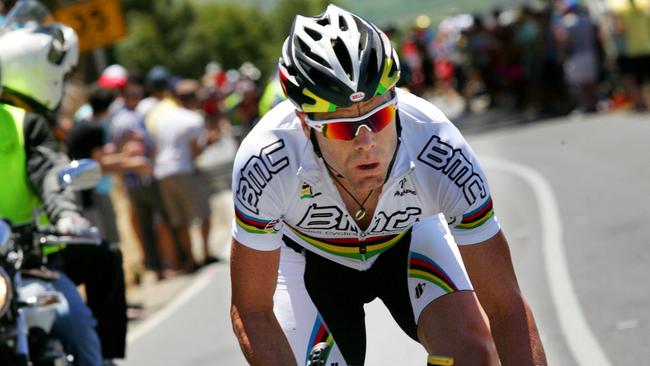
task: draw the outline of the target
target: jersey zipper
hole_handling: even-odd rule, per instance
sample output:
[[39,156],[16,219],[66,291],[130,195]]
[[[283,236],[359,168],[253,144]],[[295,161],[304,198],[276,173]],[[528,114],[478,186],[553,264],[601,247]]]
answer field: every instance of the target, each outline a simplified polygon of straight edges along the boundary
[[[360,269],[365,270],[369,269],[368,268],[366,260],[367,259],[366,257],[367,249],[365,240],[366,236],[365,232],[361,231],[359,231],[359,252],[361,256],[360,265]],[[358,226],[356,227],[360,230]]]

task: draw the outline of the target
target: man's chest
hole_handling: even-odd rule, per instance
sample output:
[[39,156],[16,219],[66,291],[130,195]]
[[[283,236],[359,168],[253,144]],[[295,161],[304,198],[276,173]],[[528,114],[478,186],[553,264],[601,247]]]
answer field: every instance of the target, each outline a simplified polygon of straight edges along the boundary
[[422,200],[410,175],[383,187],[382,192],[367,207],[366,217],[360,223],[354,218],[358,213],[359,207],[358,202],[345,202],[342,195],[331,186],[318,185],[304,180],[290,202],[291,211],[284,217],[284,223],[302,233],[318,237],[339,238],[389,235],[402,232],[419,220],[425,211]]

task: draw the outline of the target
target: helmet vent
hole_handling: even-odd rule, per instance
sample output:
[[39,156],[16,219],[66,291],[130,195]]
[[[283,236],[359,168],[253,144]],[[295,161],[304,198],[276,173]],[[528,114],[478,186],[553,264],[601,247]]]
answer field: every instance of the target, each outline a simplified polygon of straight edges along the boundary
[[332,46],[341,66],[350,80],[354,79],[352,63],[350,56],[343,42],[340,38],[338,38],[332,42]]
[[347,22],[343,16],[339,16],[339,29],[344,32],[348,30],[349,28]]
[[366,85],[370,84],[374,81],[371,79],[373,75],[377,75],[378,71],[377,60],[377,55],[375,52],[371,52],[368,58],[366,72],[359,76],[361,80],[359,82],[360,85]]
[[367,46],[368,37],[367,33],[363,32],[364,33],[360,33],[359,44],[359,48],[358,46],[359,52],[360,54]]
[[308,72],[309,76],[315,85],[325,85],[329,84],[328,87],[332,92],[337,93],[344,93],[343,89],[338,85],[330,83],[330,77],[324,74],[320,71],[312,67]]
[[304,30],[313,40],[318,41],[321,39],[322,39],[322,35],[318,32],[310,28],[305,28]]
[[320,19],[316,21],[316,23],[322,26],[326,26],[330,24],[330,21],[328,17],[326,17],[321,19]]
[[328,66],[328,64],[322,57],[315,53],[311,51],[311,48],[303,41],[299,39],[298,40],[298,41],[300,45],[300,51],[305,55],[303,56],[326,67]]

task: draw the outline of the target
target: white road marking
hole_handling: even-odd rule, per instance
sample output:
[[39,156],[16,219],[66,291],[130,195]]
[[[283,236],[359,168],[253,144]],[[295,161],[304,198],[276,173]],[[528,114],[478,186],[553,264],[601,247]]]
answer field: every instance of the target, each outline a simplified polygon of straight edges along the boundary
[[211,282],[215,274],[222,266],[217,266],[213,265],[204,269],[180,295],[156,312],[148,319],[144,320],[142,324],[129,331],[127,339],[128,345],[132,344],[162,323],[168,318],[172,316],[178,309],[190,301],[200,292],[206,288]]
[[532,187],[537,200],[541,219],[543,238],[542,242],[546,274],[553,302],[563,334],[574,357],[580,366],[612,366],[610,362],[588,325],[579,303],[570,276],[562,240],[562,228],[557,201],[550,185],[544,177],[537,171],[527,166],[507,160],[489,157],[482,157],[481,160],[484,166],[505,171],[521,178]]

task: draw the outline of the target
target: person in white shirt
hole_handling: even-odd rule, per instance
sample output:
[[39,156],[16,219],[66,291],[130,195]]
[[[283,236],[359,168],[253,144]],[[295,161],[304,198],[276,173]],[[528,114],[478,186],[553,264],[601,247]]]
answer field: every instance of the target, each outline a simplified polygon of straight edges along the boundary
[[157,125],[157,132],[154,136],[157,151],[154,164],[154,175],[159,182],[160,190],[165,208],[169,217],[172,229],[177,231],[180,240],[186,252],[187,261],[184,265],[184,270],[191,271],[197,268],[196,262],[192,255],[189,228],[194,219],[200,220],[205,256],[203,264],[213,263],[217,259],[210,254],[208,240],[210,229],[210,219],[209,190],[198,174],[194,160],[203,150],[205,143],[205,129],[203,116],[196,111],[199,105],[198,96],[200,85],[197,80],[180,80],[174,87],[174,93],[179,105],[159,117]]

